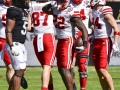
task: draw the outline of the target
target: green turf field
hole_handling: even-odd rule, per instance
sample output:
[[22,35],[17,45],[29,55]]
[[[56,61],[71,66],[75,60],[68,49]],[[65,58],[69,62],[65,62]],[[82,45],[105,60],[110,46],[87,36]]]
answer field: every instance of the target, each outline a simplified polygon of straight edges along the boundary
[[[27,79],[29,86],[29,88],[25,90],[35,90],[40,90],[41,82],[40,77],[42,68],[41,70],[41,67],[28,67],[26,72],[25,77]],[[90,66],[88,68],[89,73],[88,71],[89,76],[87,85],[87,89],[85,90],[102,90],[99,83],[98,78],[95,71],[94,67]],[[113,78],[115,87],[115,90],[120,90],[120,67],[116,67],[110,66],[109,69],[109,71]],[[55,67],[52,69],[52,73],[54,81],[54,87],[55,89],[53,90],[65,90],[65,87],[57,70],[57,67]],[[1,67],[0,70],[0,90],[7,90],[8,87],[5,76],[6,69]],[[81,90],[79,88],[79,83],[78,79],[79,80],[78,76],[77,67],[75,67],[76,78],[77,90]],[[24,90],[24,89],[21,88],[20,90]]]

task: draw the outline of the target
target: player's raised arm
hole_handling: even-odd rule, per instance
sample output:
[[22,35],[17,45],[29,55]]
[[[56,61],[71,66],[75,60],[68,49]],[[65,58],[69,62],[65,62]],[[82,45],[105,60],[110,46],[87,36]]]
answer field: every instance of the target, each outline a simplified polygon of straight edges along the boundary
[[52,15],[53,14],[52,7],[51,3],[46,5],[42,8],[42,11],[50,15],[51,14]]

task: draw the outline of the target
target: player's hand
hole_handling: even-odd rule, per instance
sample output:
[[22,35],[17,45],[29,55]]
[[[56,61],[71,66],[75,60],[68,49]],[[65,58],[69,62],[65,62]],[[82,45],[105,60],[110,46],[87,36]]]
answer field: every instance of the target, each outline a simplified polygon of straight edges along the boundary
[[13,56],[18,56],[19,54],[18,50],[14,47],[16,46],[11,46],[10,49]]
[[118,44],[113,44],[112,49],[114,53],[119,51],[119,49]]
[[92,29],[91,28],[87,28],[89,29],[87,30],[89,35],[92,34]]
[[77,53],[78,52],[82,52],[87,48],[85,46],[81,46],[79,47],[75,47]]

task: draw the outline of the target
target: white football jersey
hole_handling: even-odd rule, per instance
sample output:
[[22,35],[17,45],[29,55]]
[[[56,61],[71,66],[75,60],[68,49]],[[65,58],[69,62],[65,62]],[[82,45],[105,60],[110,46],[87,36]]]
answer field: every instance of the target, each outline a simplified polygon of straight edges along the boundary
[[65,10],[59,11],[55,8],[53,8],[54,18],[54,24],[56,28],[57,35],[58,39],[63,39],[68,38],[74,36],[75,32],[74,28],[75,28],[74,24],[69,20],[73,17],[79,17],[79,13],[78,9],[74,8],[69,5]]
[[53,16],[51,15],[49,15],[45,13],[42,11],[42,7],[51,2],[47,2],[45,3],[36,3],[32,4],[31,8],[30,9],[30,13],[32,17],[34,26],[34,30],[35,28],[34,32],[36,35],[40,33],[54,33],[54,27],[53,20]]
[[6,38],[5,31],[6,19],[6,15],[7,9],[8,7],[4,5],[0,6],[0,38]]
[[78,9],[80,13],[80,16],[83,22],[87,29],[90,27],[88,27],[89,19],[90,7],[91,9],[90,5],[90,1],[92,0],[84,0],[78,5],[73,3],[70,5],[72,5]]
[[112,28],[110,24],[104,19],[104,15],[107,14],[113,14],[112,8],[109,6],[104,6],[98,10],[94,10],[93,8],[92,13],[93,18],[94,30],[94,34],[95,38],[103,38],[110,37],[111,31],[112,33]]

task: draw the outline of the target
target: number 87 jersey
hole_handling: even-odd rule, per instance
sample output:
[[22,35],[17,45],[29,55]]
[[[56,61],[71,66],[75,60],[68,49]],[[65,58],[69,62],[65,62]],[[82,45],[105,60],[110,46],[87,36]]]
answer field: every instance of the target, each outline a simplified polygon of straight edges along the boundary
[[30,13],[32,17],[32,20],[35,30],[34,32],[36,35],[40,33],[54,33],[53,17],[52,15],[49,15],[45,13],[42,11],[42,7],[51,2],[46,2],[44,3],[36,3],[32,4],[32,6],[30,8]]

